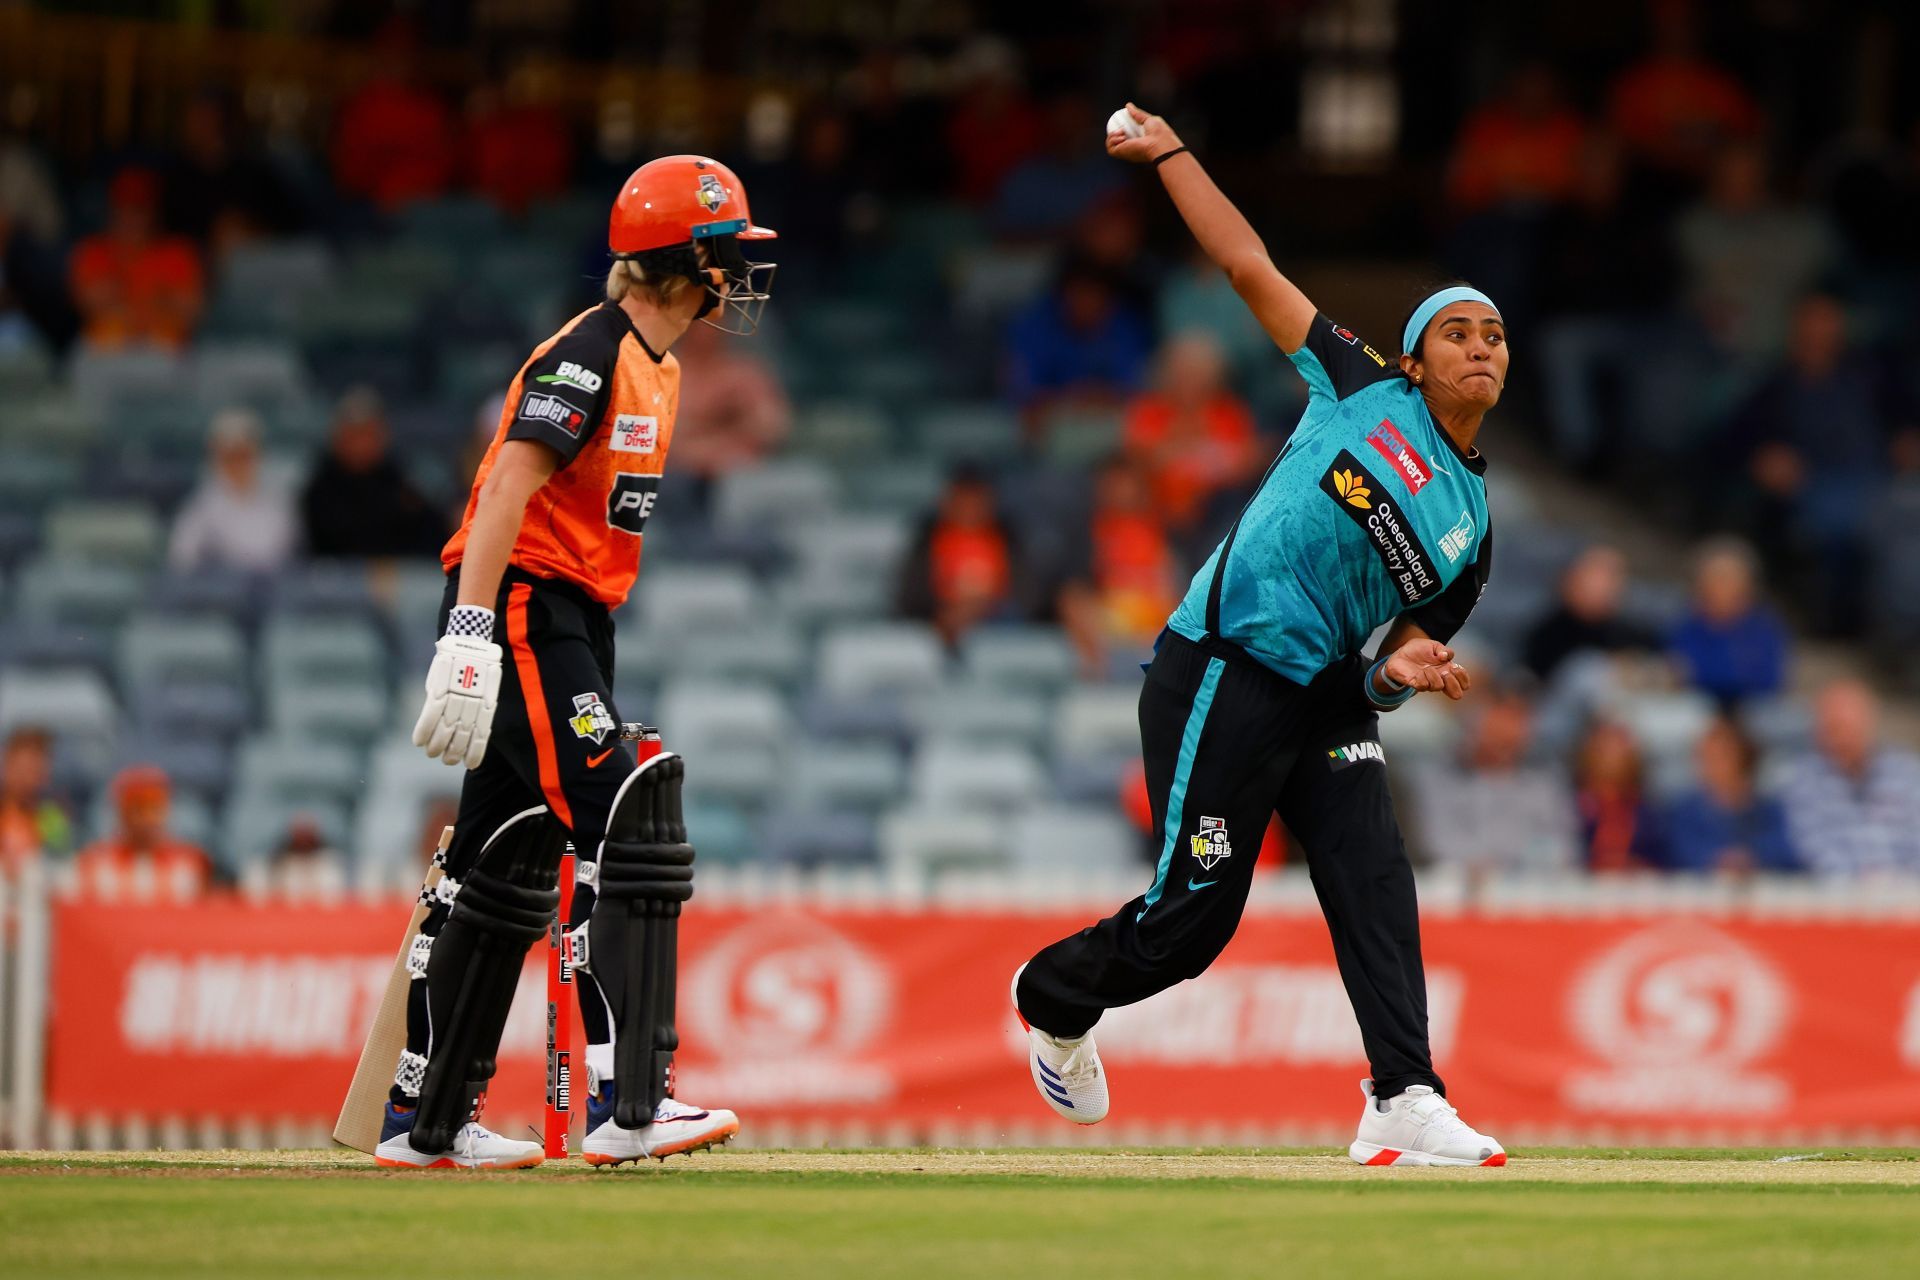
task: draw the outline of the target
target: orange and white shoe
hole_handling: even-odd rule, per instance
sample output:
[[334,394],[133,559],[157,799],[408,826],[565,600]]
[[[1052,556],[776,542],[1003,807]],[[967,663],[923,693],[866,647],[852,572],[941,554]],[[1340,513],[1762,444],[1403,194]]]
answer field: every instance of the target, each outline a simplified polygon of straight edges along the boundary
[[437,1153],[423,1153],[411,1146],[410,1137],[415,1111],[399,1111],[389,1102],[384,1119],[382,1139],[375,1152],[376,1165],[389,1168],[509,1170],[531,1168],[542,1164],[545,1158],[542,1144],[509,1139],[492,1132],[476,1121],[464,1125],[458,1132],[450,1149]]
[[1375,1098],[1371,1078],[1360,1082],[1366,1104],[1356,1139],[1348,1150],[1353,1161],[1370,1166],[1504,1166],[1508,1159],[1501,1143],[1476,1131],[1459,1119],[1456,1109],[1428,1085],[1412,1086],[1386,1103]]
[[588,1098],[588,1130],[581,1152],[589,1165],[608,1166],[649,1158],[664,1160],[671,1155],[686,1154],[724,1143],[740,1132],[737,1114],[725,1109],[703,1110],[668,1097],[659,1104],[652,1123],[636,1130],[623,1128],[613,1120],[614,1090],[611,1081],[605,1082]]

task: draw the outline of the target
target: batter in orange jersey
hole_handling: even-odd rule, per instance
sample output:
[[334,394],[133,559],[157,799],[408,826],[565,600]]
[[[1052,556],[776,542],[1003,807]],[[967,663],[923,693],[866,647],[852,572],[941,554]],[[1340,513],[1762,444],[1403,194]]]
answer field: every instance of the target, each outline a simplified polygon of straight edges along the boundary
[[542,1148],[480,1126],[479,1108],[528,947],[547,936],[560,897],[557,874],[569,844],[577,862],[566,938],[587,1042],[584,1090],[575,1065],[554,1068],[553,1096],[587,1097],[588,1127],[581,1154],[594,1164],[660,1157],[725,1142],[740,1126],[732,1111],[691,1107],[672,1096],[678,908],[691,893],[693,850],[679,816],[682,761],[666,750],[639,761],[614,700],[614,611],[631,591],[674,431],[681,371],[669,348],[695,322],[749,334],[766,299],[771,264],[749,261],[742,246],[774,236],[751,222],[739,178],[711,158],[675,155],[645,164],[624,182],[610,218],[606,301],[578,315],[536,349],[511,380],[496,434],[479,468],[461,527],[442,552],[448,579],[435,655],[412,740],[432,757],[467,767],[457,818],[417,936],[409,942],[407,1042],[396,1067],[374,1159],[393,1168],[520,1168],[541,1162]]

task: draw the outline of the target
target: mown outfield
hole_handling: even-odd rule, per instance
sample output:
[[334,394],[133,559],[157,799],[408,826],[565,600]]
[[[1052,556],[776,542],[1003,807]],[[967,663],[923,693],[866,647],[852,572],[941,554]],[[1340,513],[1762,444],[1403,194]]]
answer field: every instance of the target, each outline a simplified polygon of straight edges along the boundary
[[596,1172],[573,1160],[526,1174],[398,1174],[371,1169],[362,1157],[332,1153],[0,1154],[0,1272],[23,1276],[505,1276],[632,1274],[766,1278],[1011,1276],[1172,1277],[1357,1275],[1598,1276],[1920,1275],[1920,1152],[1531,1150],[1498,1170],[1366,1170],[1329,1151],[1112,1151],[717,1152],[657,1165]]

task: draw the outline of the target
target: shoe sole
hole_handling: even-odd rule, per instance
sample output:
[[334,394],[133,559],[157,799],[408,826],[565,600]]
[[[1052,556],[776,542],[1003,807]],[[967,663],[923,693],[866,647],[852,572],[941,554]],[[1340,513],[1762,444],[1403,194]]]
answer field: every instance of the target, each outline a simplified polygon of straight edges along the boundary
[[1087,1126],[1100,1123],[1105,1118],[1105,1114],[1090,1119],[1069,1109],[1064,1109],[1054,1098],[1041,1077],[1039,1056],[1032,1046],[1031,1037],[1034,1031],[1019,1008],[1017,1000],[1017,988],[1019,979],[1026,966],[1024,962],[1014,973],[1010,990],[1010,998],[1016,1017],[1025,1033],[1029,1036],[1029,1050],[1030,1072],[1036,1090],[1054,1113],[1076,1124]]
[[597,1167],[611,1167],[650,1158],[662,1161],[671,1156],[683,1154],[690,1155],[697,1151],[725,1144],[739,1132],[739,1123],[660,1148],[656,1151],[628,1156],[618,1156],[602,1153],[582,1152],[585,1163]]
[[423,1164],[375,1155],[375,1162],[378,1167],[411,1170],[463,1169],[467,1170],[490,1171],[518,1170],[536,1167],[544,1163],[544,1153],[536,1153],[517,1160],[462,1163],[449,1156],[442,1156],[430,1163]]
[[1422,1152],[1392,1148],[1356,1140],[1349,1148],[1350,1158],[1362,1165],[1374,1167],[1501,1167],[1507,1164],[1507,1154],[1503,1151],[1481,1160],[1444,1157]]

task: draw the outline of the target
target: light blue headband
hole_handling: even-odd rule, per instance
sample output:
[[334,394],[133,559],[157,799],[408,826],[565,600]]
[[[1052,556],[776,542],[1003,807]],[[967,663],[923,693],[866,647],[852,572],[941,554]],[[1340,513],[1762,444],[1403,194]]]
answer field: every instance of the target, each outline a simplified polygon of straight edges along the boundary
[[1408,322],[1403,337],[1402,352],[1412,353],[1424,329],[1443,308],[1452,303],[1470,301],[1482,303],[1499,315],[1499,309],[1485,293],[1469,286],[1455,286],[1439,290],[1423,301],[1415,310]]

